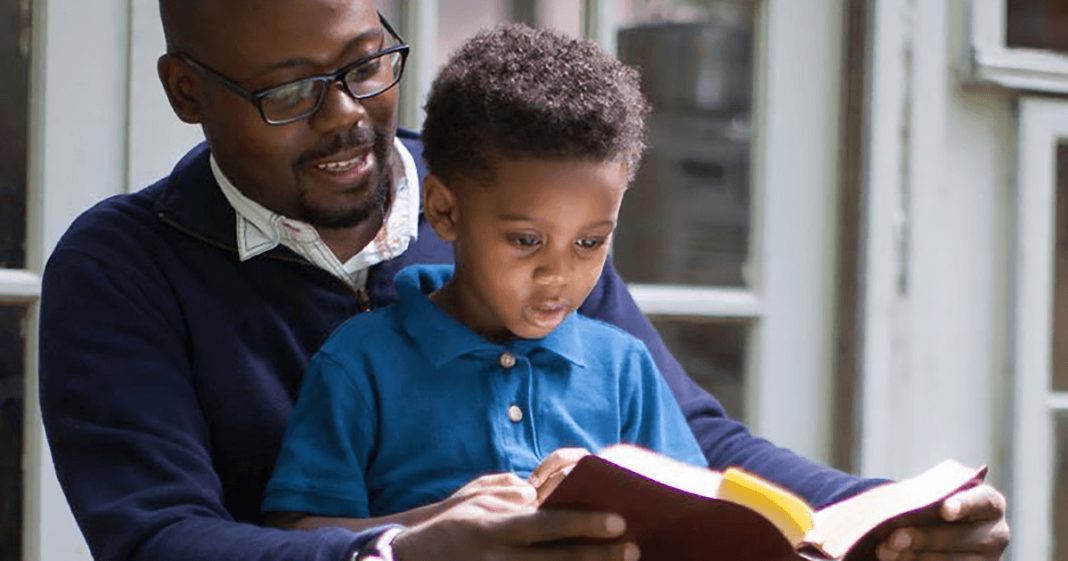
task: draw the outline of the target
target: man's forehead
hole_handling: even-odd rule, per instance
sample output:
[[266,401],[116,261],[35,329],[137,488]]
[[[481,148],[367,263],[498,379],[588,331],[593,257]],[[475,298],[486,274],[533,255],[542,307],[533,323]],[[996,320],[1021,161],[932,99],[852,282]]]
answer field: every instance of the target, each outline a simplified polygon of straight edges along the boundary
[[[287,41],[312,38],[319,35],[328,40],[330,34],[340,31],[343,36],[336,39],[349,40],[352,35],[377,26],[377,10],[373,0],[160,0],[161,13],[169,47],[176,50],[198,51],[206,49],[227,51],[230,46],[239,50],[284,47]],[[266,45],[241,45],[244,41],[266,43]]]

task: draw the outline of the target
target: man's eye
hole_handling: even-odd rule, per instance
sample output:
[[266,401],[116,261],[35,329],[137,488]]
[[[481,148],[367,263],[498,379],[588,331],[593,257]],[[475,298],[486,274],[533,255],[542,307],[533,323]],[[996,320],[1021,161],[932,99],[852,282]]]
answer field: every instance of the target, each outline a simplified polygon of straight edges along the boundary
[[514,235],[509,237],[509,241],[515,246],[525,248],[532,248],[540,245],[541,241],[539,237],[528,235]]
[[358,83],[375,78],[380,74],[383,64],[383,57],[379,57],[359,65],[348,72],[345,78],[350,83]]
[[293,106],[300,105],[310,99],[314,98],[317,83],[311,80],[292,83],[273,90],[269,95],[266,101],[276,106]]
[[605,240],[602,238],[583,238],[576,241],[575,245],[583,249],[595,249],[599,247],[605,243]]

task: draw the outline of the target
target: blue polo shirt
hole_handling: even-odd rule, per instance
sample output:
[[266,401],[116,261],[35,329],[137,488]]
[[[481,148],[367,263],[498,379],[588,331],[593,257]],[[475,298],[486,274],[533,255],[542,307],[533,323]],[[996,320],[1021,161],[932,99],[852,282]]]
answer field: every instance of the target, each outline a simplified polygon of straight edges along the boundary
[[426,296],[451,278],[452,266],[412,266],[395,277],[401,300],[395,305],[353,317],[336,330],[310,362],[272,477],[267,487],[262,510],[300,512],[324,516],[363,517],[387,515],[439,501],[478,476],[495,472],[512,472],[524,478],[551,452],[561,447],[583,447],[594,451],[617,442],[635,443],[697,465],[708,465],[685,419],[643,343],[616,327],[573,313],[547,336],[538,340],[517,339],[503,344],[490,343],[443,312]]

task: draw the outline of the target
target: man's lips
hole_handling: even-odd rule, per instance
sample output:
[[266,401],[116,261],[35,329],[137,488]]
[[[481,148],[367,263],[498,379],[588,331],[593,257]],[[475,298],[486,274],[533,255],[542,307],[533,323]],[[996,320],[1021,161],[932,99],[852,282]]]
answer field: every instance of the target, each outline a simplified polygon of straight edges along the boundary
[[348,151],[319,160],[310,164],[314,169],[334,177],[345,179],[353,179],[369,171],[374,164],[375,159],[371,147],[364,147]]

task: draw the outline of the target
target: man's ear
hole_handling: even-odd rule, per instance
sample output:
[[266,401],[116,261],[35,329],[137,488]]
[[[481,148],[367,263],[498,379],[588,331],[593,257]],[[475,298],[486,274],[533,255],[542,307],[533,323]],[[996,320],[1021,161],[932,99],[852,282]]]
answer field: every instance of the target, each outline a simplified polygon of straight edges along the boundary
[[442,240],[450,242],[455,241],[459,216],[459,211],[455,195],[438,176],[429,173],[424,179],[422,184],[423,196],[423,211],[432,228]]
[[194,124],[200,123],[202,119],[201,100],[199,88],[199,77],[193,75],[192,69],[180,59],[170,54],[165,54],[158,59],[157,69],[160,80],[172,108],[178,118],[187,123]]

